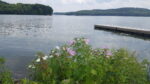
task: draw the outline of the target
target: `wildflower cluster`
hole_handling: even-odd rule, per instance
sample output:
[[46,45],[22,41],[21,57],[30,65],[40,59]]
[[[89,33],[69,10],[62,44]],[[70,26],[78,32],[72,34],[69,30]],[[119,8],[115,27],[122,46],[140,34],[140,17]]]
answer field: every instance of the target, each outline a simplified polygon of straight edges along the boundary
[[146,67],[136,60],[136,58],[130,53],[127,50],[123,49],[116,50],[112,50],[107,47],[100,48],[96,49],[93,49],[89,44],[89,39],[81,38],[76,38],[73,40],[68,42],[68,44],[63,46],[57,46],[55,49],[51,50],[50,54],[46,55],[40,52],[37,55],[37,57],[29,67],[29,68],[31,72],[31,79],[40,83],[41,84],[140,84],[144,84],[148,83],[147,76],[147,72]]
[[[150,64],[146,59],[142,62],[137,61],[137,60],[134,56],[134,54],[124,49],[109,49],[109,48],[105,46],[101,48],[93,49],[89,44],[89,39],[81,38],[75,38],[74,40],[70,41],[69,41],[67,45],[60,46],[56,46],[53,50],[52,49],[48,55],[43,54],[45,53],[39,52],[37,53],[36,58],[28,67],[30,74],[29,79],[31,80],[25,79],[20,80],[19,84],[150,84],[150,81],[147,79],[150,79],[150,76],[148,76],[148,69]],[[4,60],[0,58],[0,84],[15,84],[14,81],[11,76],[10,72],[8,72],[5,68],[4,64]]]

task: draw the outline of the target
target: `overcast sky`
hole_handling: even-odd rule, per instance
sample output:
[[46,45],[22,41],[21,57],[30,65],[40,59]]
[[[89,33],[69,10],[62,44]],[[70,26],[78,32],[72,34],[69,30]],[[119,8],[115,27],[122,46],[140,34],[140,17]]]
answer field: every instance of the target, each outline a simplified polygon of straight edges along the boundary
[[150,9],[150,0],[2,0],[5,1],[12,3],[38,3],[47,5],[52,6],[55,12],[58,12],[73,11],[87,9],[106,9],[113,8],[128,7],[133,7],[148,8]]

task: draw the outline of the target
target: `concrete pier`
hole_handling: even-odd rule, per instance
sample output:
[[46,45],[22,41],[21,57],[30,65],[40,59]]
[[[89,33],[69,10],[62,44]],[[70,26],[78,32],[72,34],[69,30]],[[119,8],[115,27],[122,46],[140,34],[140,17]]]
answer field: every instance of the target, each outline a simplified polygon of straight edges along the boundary
[[95,29],[102,30],[107,30],[116,32],[120,32],[130,34],[138,35],[143,36],[150,37],[150,31],[146,30],[134,29],[129,28],[117,27],[109,26],[99,25],[95,25]]

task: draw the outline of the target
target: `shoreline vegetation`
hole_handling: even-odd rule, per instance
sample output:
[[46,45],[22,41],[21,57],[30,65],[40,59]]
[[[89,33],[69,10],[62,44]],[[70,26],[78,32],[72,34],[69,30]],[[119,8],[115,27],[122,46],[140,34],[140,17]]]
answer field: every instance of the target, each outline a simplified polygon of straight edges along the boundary
[[6,2],[0,0],[0,14],[9,14],[24,15],[52,15],[53,14],[53,10],[50,6],[46,6],[41,4],[24,4],[20,3],[14,4],[10,4]]
[[127,7],[125,7],[123,8],[109,9],[99,9],[87,10],[83,10],[71,12],[56,12],[53,14],[58,15],[68,15],[83,16],[142,16],[149,17],[150,15],[150,9],[142,8]]
[[62,46],[57,46],[56,48],[52,49],[48,55],[43,54],[45,53],[39,52],[37,53],[36,57],[31,64],[27,67],[30,73],[29,78],[25,78],[14,82],[13,78],[11,77],[11,73],[6,68],[4,64],[5,63],[4,59],[0,58],[0,84],[150,84],[148,72],[150,72],[148,70],[150,62],[146,61],[148,60],[142,60],[144,61],[140,62],[136,59],[135,54],[127,50],[123,49],[111,49],[105,46],[100,48],[93,49],[91,45],[89,45],[90,40],[85,38],[75,38],[75,39]]

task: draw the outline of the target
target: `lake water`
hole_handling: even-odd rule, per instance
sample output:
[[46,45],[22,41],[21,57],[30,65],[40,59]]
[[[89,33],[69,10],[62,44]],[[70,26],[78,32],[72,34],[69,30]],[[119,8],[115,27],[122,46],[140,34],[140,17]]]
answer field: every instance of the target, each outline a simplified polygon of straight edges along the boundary
[[16,78],[20,78],[25,76],[26,68],[29,63],[35,58],[35,55],[37,51],[42,51],[47,54],[49,53],[50,49],[55,48],[55,46],[63,45],[64,44],[76,37],[85,37],[90,39],[90,44],[95,48],[104,46],[108,46],[111,48],[126,48],[132,51],[136,51],[137,57],[140,60],[145,59],[149,59],[150,61],[150,38],[146,38],[129,35],[120,33],[116,33],[99,30],[94,30],[94,25],[97,24],[110,25],[121,26],[132,27],[142,29],[150,30],[150,17],[128,17],[106,16],[54,16],[41,16],[19,15],[0,15],[0,56],[6,58],[6,64],[14,73],[14,77]]

